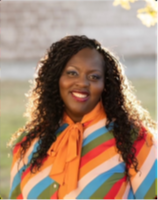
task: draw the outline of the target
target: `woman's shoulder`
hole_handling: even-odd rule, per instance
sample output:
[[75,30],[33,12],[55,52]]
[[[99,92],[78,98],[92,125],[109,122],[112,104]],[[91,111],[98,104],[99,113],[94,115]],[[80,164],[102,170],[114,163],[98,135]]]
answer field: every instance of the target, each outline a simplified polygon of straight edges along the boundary
[[13,136],[16,137],[14,140],[12,147],[13,145],[13,155],[17,153],[16,152],[20,149],[21,145],[22,142],[25,141],[28,133],[25,131],[24,131],[20,134],[21,133],[17,133],[17,136]]
[[[14,141],[13,146],[13,157],[14,157],[18,158],[20,155],[22,148],[22,143],[26,141],[24,140],[27,140],[27,145],[25,142],[25,146],[27,146],[25,154],[25,156],[33,157],[30,155],[36,152],[38,147],[40,146],[41,142],[39,135],[37,136],[33,139],[28,140],[28,139],[30,135],[27,131],[23,131],[19,136],[17,132],[17,137]],[[69,125],[67,124],[62,124],[57,130],[55,133],[57,137],[59,136],[62,131],[63,133],[63,130]]]
[[137,137],[135,137],[133,143],[134,141],[134,146],[138,146],[137,147],[144,144],[145,145],[147,145],[149,147],[155,145],[153,146],[157,146],[157,141],[155,131],[147,127],[142,125],[138,130],[137,128],[138,133],[137,131]]
[[[138,169],[140,169],[140,171],[146,169],[150,167],[152,170],[152,167],[155,167],[157,160],[157,143],[156,134],[148,128],[144,126],[140,126],[142,127],[139,130],[138,137],[134,140],[133,145],[133,146],[135,150],[135,157],[137,158],[138,164]],[[149,170],[150,172],[150,169]]]
[[[14,142],[14,145],[12,153],[13,153],[13,160],[19,160],[20,157],[21,159],[21,154],[23,149],[22,148],[22,143],[26,140],[28,136],[28,132],[25,131],[23,132],[19,135]],[[30,141],[27,145],[29,145],[29,147],[27,147],[25,152],[24,155],[23,160],[25,164],[28,164],[28,157],[32,157],[31,155],[37,151],[37,147],[39,146],[39,142],[40,142],[38,137],[36,137],[36,138]]]

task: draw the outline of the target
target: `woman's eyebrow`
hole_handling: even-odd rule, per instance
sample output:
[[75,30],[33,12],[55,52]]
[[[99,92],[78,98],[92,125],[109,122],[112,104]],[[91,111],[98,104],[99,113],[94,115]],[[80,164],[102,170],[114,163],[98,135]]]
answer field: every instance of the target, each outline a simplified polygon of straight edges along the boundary
[[[91,72],[97,71],[102,73],[102,71],[98,69],[93,69],[91,70],[88,71]],[[67,66],[69,67],[73,67],[77,69],[78,70],[80,70],[80,68],[76,66],[72,65]]]

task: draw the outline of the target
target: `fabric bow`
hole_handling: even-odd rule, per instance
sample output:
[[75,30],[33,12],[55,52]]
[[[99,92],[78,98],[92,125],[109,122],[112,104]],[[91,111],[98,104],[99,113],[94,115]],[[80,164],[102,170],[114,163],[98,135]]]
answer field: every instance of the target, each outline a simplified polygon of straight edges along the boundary
[[84,129],[102,119],[106,117],[103,107],[101,102],[99,102],[93,110],[89,113],[85,115],[81,121],[81,122],[74,123],[65,112],[64,114],[63,121],[64,123],[68,123],[69,125],[57,138],[57,139],[51,146],[47,153],[51,156],[54,157],[53,166],[50,172],[49,176],[54,180],[60,184],[60,186],[59,191],[62,197],[73,190],[76,189],[78,181],[79,169],[81,150],[82,146],[83,136]]

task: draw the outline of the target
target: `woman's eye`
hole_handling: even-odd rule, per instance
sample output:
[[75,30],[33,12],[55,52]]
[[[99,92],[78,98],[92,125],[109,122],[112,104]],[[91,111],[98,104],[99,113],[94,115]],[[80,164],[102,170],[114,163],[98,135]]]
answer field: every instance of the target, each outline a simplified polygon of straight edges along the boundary
[[101,77],[97,75],[90,75],[90,78],[93,80],[99,80]]
[[67,74],[71,76],[76,76],[78,74],[74,71],[67,71]]

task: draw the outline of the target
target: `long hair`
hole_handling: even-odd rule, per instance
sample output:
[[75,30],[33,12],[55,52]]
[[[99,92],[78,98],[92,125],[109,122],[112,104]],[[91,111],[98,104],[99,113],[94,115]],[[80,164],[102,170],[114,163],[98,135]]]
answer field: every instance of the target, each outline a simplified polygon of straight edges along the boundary
[[132,163],[135,171],[138,171],[138,163],[135,154],[136,150],[133,145],[133,138],[138,138],[141,131],[141,126],[143,125],[155,129],[156,123],[151,118],[148,112],[144,109],[142,107],[140,103],[134,95],[131,85],[124,74],[122,65],[110,51],[101,46],[99,42],[94,39],[90,39],[85,36],[67,36],[52,44],[44,58],[40,60],[37,69],[37,75],[28,94],[28,102],[27,109],[25,114],[28,118],[26,125],[15,133],[11,139],[11,143],[13,143],[13,138],[19,137],[22,132],[27,132],[27,137],[21,144],[21,159],[31,144],[33,138],[40,137],[40,144],[31,161],[31,171],[36,165],[36,170],[40,168],[43,160],[47,154],[47,152],[51,145],[56,139],[55,132],[60,126],[60,122],[64,109],[62,100],[59,91],[59,79],[63,70],[70,58],[81,50],[88,47],[89,48],[94,49],[100,53],[103,57],[105,65],[105,75],[104,87],[105,89],[102,94],[102,101],[108,120],[107,126],[115,119],[113,134],[116,140],[116,146],[123,159],[126,164],[125,174],[129,177],[128,170]]

